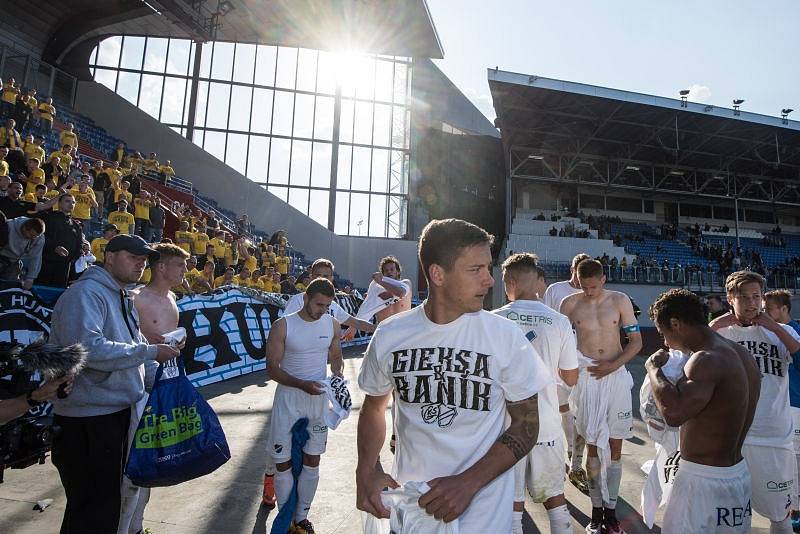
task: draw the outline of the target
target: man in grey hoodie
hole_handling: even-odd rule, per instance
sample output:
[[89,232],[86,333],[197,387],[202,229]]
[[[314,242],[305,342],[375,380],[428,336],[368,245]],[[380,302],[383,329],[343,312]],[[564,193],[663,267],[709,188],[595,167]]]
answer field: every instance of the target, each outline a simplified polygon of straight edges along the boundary
[[[45,223],[40,219],[24,217],[18,217],[7,222],[8,228],[8,242],[0,248],[0,282],[20,282],[24,289],[29,290],[39,273],[44,242]],[[25,271],[21,270],[21,265],[25,265]]]
[[138,236],[118,235],[111,239],[106,247],[104,267],[90,266],[79,279],[68,288],[57,301],[52,315],[50,341],[59,345],[82,343],[89,351],[86,366],[81,374],[76,377],[72,392],[67,398],[54,401],[55,422],[63,431],[54,439],[52,457],[65,489],[67,500],[60,534],[115,533],[119,522],[121,501],[120,489],[128,447],[128,433],[132,409],[145,395],[145,376],[153,380],[157,364],[176,357],[180,350],[165,344],[150,345],[140,331],[139,317],[126,287],[139,281],[143,273],[148,257],[157,253]]

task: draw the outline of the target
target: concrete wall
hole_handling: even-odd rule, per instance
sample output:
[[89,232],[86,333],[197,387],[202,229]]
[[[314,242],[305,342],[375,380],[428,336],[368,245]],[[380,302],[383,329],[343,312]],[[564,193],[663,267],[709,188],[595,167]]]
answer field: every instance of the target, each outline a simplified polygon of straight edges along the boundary
[[413,281],[417,279],[416,241],[340,236],[300,212],[235,170],[137,108],[104,86],[94,82],[79,82],[75,111],[89,117],[115,137],[126,140],[128,146],[144,152],[157,152],[162,159],[170,159],[179,176],[191,181],[202,194],[216,200],[220,205],[239,214],[246,213],[258,229],[272,232],[285,228],[292,244],[309,258],[326,257],[334,261],[338,273],[352,280],[358,288],[366,286],[379,258],[391,254],[396,255],[403,265],[407,277]]

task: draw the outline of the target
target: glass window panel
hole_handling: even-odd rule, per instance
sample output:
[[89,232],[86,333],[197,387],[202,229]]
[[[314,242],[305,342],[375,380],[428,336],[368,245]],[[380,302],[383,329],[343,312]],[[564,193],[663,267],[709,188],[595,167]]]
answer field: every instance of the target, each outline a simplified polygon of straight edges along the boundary
[[269,138],[262,136],[250,136],[250,141],[248,157],[247,172],[247,176],[252,180],[259,182],[267,182],[267,169],[269,153]]
[[168,39],[162,38],[158,38],[148,37],[145,54],[144,66],[143,69],[147,71],[151,71],[163,73],[165,69],[168,43]]
[[369,236],[384,237],[386,236],[387,216],[387,205],[388,197],[381,195],[370,195],[369,229]]
[[234,86],[232,88],[229,124],[228,128],[231,130],[248,131],[250,119],[250,108],[252,92],[252,87]]
[[399,103],[405,103],[406,99],[408,71],[408,65],[405,63],[395,63],[394,92],[394,102]]
[[327,226],[329,202],[330,193],[328,191],[310,190],[309,207],[308,215],[310,218],[323,226]]
[[372,168],[371,185],[370,190],[373,192],[388,192],[389,170],[389,161],[390,151],[375,148],[372,153]]
[[343,142],[352,142],[353,138],[353,124],[354,110],[355,106],[354,101],[347,99],[341,99],[340,124],[339,140]]
[[308,215],[309,190],[302,188],[289,188],[288,200],[289,204],[296,209],[304,214]]
[[209,42],[210,43],[205,43],[195,44],[199,47],[202,46],[202,52],[200,69],[199,76],[202,78],[209,78],[210,76],[211,61],[213,53],[213,43]]
[[245,174],[246,170],[248,134],[228,134],[225,156],[225,163],[242,174]]
[[376,61],[375,78],[375,99],[378,100],[388,102],[392,102],[393,88],[393,81],[394,63],[389,61]]
[[120,67],[139,71],[142,70],[142,65],[144,53],[145,37],[127,36],[124,39],[122,53],[120,63]]
[[272,46],[257,45],[255,84],[261,85],[272,86],[274,85],[276,57],[276,47]]
[[236,44],[234,68],[233,73],[233,80],[237,82],[248,83],[252,83],[253,81],[255,56],[256,52],[256,45],[250,44],[240,44]]
[[343,96],[351,97],[358,96],[364,98],[367,93],[371,95],[374,83],[374,60],[366,56],[354,54],[344,54],[339,56],[338,69],[337,73],[342,85],[342,92]]
[[211,78],[229,81],[231,80],[233,62],[234,48],[234,43],[228,42],[220,42],[218,41],[214,43],[214,50],[211,68]]
[[294,140],[292,145],[291,168],[291,173],[290,184],[295,185],[308,186],[311,162],[311,142]]
[[153,117],[158,119],[161,102],[162,87],[163,81],[163,76],[153,75],[142,75],[141,87],[140,90],[138,107]]
[[374,111],[374,119],[373,144],[377,146],[391,146],[390,141],[392,126],[392,105],[375,104]]
[[201,148],[203,147],[205,130],[202,130],[194,129],[192,142],[196,145]]
[[308,49],[300,48],[298,54],[297,81],[297,89],[311,92],[315,91],[316,85],[317,57],[317,51]]
[[294,126],[293,137],[308,138],[312,138],[314,122],[314,95],[298,94],[295,97]]
[[99,44],[94,47],[94,48],[90,57],[90,65],[96,65],[98,52],[99,46]]
[[277,66],[275,86],[280,87],[294,89],[297,63],[297,48],[279,47],[277,57]]
[[219,160],[224,161],[225,148],[225,142],[226,134],[223,132],[206,131],[205,133],[204,148],[207,152],[214,156]]
[[291,140],[285,139],[273,138],[271,143],[269,167],[269,184],[288,184]]
[[350,194],[346,192],[342,192],[336,191],[336,200],[334,216],[335,220],[334,225],[334,233],[342,235],[348,235],[349,211],[349,202]]
[[182,78],[175,78],[167,77],[165,80],[161,116],[161,122],[179,124],[181,123],[185,97],[187,80]]
[[334,94],[336,89],[337,65],[336,56],[329,52],[320,51],[318,57],[318,65],[317,84],[316,93]]
[[294,93],[283,91],[275,91],[274,100],[274,105],[272,131],[273,134],[291,136],[292,132],[292,121],[294,97]]
[[353,147],[352,177],[350,189],[355,190],[369,191],[371,163],[370,157],[371,155],[371,149],[362,147]]
[[342,189],[350,189],[351,164],[352,156],[352,146],[340,145],[338,157],[337,180],[337,188]]
[[356,236],[368,235],[369,194],[352,193],[349,214],[349,235],[358,235]]
[[118,67],[122,41],[122,36],[115,36],[103,40],[99,45],[99,49],[96,64],[100,66]]
[[110,89],[114,92],[117,79],[117,70],[97,69],[94,76],[95,81],[104,85]]
[[211,83],[209,88],[208,107],[206,126],[210,128],[219,128],[223,129],[227,128],[227,119],[230,95],[230,85],[221,83]]
[[376,60],[371,57],[364,57],[359,66],[359,71],[357,75],[358,82],[355,88],[356,90],[356,97],[361,98],[370,99],[374,99],[375,81],[375,66]]
[[205,126],[206,112],[206,105],[208,96],[209,84],[208,82],[198,82],[198,88],[195,123],[196,126]]
[[353,143],[372,144],[372,138],[373,104],[370,102],[359,102],[355,104],[354,134]]
[[314,138],[324,140],[332,140],[333,132],[334,104],[334,98],[328,97],[316,96],[316,106],[314,120]]
[[271,193],[279,198],[285,202],[287,202],[287,198],[288,188],[284,187],[278,187],[270,185],[267,189]]
[[190,51],[192,47],[192,42],[185,39],[170,39],[169,44],[169,53],[167,61],[166,70],[167,74],[187,75],[191,68],[190,63]]
[[392,127],[392,147],[403,148],[407,148],[407,125],[405,108],[400,106],[393,106]]
[[394,238],[401,238],[405,236],[406,228],[407,198],[399,196],[391,196],[389,199],[389,231],[387,237]]
[[270,133],[271,119],[272,118],[273,90],[256,88],[254,91],[252,106],[251,131],[255,133]]
[[117,93],[135,106],[137,103],[140,79],[140,73],[119,72],[117,87]]
[[323,143],[315,142],[313,146],[311,174],[311,186],[320,187],[330,187],[330,173],[331,167],[332,145],[328,143]]
[[181,128],[176,126],[170,126],[169,128],[177,133],[182,135],[181,130]]

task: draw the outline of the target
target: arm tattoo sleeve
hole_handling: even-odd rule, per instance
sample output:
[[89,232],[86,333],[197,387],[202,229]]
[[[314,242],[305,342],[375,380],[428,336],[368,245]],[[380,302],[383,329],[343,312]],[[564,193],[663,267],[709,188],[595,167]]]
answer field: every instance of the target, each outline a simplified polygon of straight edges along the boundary
[[535,445],[538,437],[539,425],[538,396],[535,395],[529,398],[515,402],[507,402],[507,409],[511,419],[510,427],[497,440],[508,447],[517,460],[523,458]]

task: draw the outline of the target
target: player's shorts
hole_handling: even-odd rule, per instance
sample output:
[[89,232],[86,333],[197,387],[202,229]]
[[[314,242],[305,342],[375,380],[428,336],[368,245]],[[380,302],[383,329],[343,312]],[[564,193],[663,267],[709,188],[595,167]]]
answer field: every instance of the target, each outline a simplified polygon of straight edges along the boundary
[[587,362],[587,358],[579,354],[580,372],[577,384],[573,388],[570,400],[570,408],[575,417],[576,431],[586,439],[587,443],[595,444],[590,438],[602,433],[598,427],[603,422],[607,423],[609,439],[628,439],[632,437],[632,398],[631,389],[633,385],[633,378],[624,366],[598,380],[589,374],[586,367],[593,364]]
[[792,444],[788,443],[784,446],[770,446],[749,444],[745,443],[742,448],[742,454],[747,463],[752,481],[752,509],[772,521],[781,521],[789,514],[796,492],[796,460]]
[[327,408],[327,399],[325,395],[311,395],[299,389],[278,384],[276,388],[273,402],[270,425],[270,438],[268,442],[268,451],[277,464],[291,460],[292,438],[291,430],[297,420],[305,417],[309,420],[307,428],[310,437],[303,448],[303,452],[310,455],[322,455],[326,449],[328,429],[324,420],[324,415]]
[[560,436],[552,441],[537,443],[528,455],[517,463],[514,468],[515,484],[515,502],[524,502],[525,498],[524,492],[526,486],[534,502],[543,503],[548,499],[564,493],[565,476],[564,463],[564,436]]
[[673,487],[666,504],[661,531],[665,533],[695,533],[699,532],[718,533],[749,533],[751,529],[752,510],[751,505],[751,477],[744,459],[732,467],[718,467],[698,464],[681,459],[675,477]]
[[569,397],[572,390],[572,387],[565,385],[562,380],[557,380],[557,391],[558,403],[559,407],[562,406],[567,405],[569,401]]

